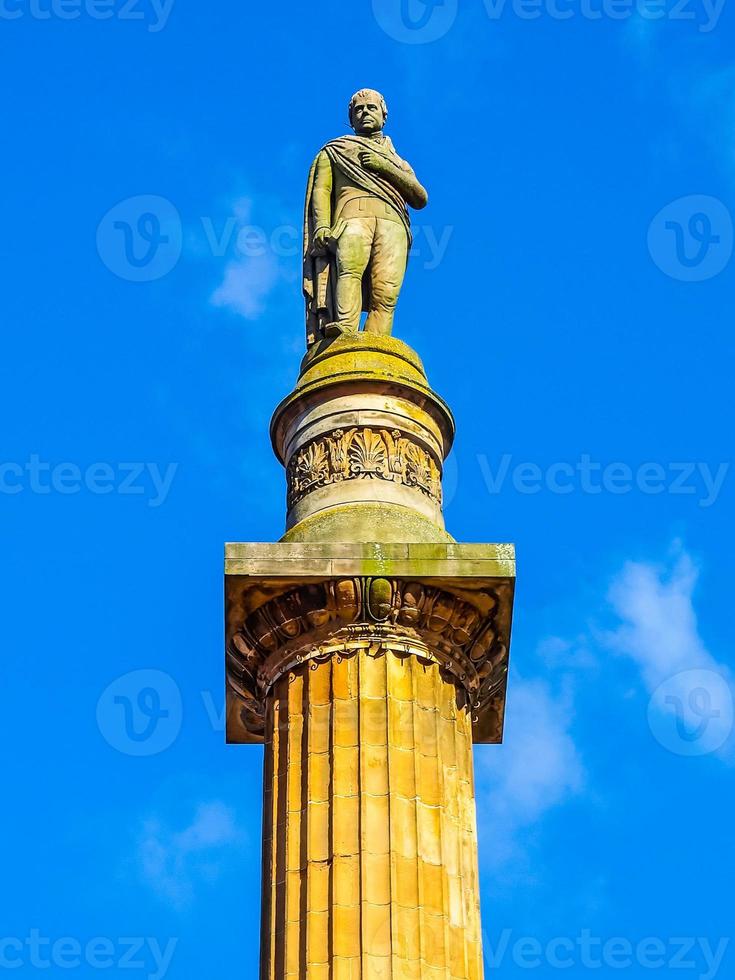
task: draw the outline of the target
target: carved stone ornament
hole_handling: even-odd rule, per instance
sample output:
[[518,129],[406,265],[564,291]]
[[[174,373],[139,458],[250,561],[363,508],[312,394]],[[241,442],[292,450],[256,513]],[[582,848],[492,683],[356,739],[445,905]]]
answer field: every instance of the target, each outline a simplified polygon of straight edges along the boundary
[[302,585],[271,599],[251,613],[233,634],[227,648],[228,683],[245,704],[253,731],[259,731],[263,723],[265,694],[283,673],[309,661],[318,662],[335,655],[344,657],[366,648],[374,655],[416,656],[439,664],[467,694],[474,714],[486,707],[504,684],[507,650],[496,629],[495,619],[503,584],[478,596],[487,613],[460,596],[426,583],[379,578],[361,577],[336,579]]
[[358,479],[382,479],[418,489],[441,506],[441,472],[431,454],[398,430],[356,428],[347,430],[337,429],[327,435],[311,441],[294,453],[287,467],[288,507],[292,507],[314,489],[347,480]]

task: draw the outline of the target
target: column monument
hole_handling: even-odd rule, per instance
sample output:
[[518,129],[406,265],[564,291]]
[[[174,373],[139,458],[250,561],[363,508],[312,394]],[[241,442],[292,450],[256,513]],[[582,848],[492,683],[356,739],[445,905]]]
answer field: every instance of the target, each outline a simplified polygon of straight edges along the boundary
[[410,246],[409,211],[427,204],[427,192],[383,131],[388,109],[380,93],[361,89],[348,104],[353,133],[328,142],[317,155],[308,178],[304,230],[304,282],[307,348],[294,390],[277,406],[271,424],[272,445],[287,474],[286,532],[278,543],[228,543],[225,557],[227,742],[264,744],[264,785],[261,980],[478,980],[483,976],[472,743],[502,741],[515,566],[512,544],[457,544],[444,528],[440,476],[455,430],[447,403],[431,389],[418,354],[390,334]]

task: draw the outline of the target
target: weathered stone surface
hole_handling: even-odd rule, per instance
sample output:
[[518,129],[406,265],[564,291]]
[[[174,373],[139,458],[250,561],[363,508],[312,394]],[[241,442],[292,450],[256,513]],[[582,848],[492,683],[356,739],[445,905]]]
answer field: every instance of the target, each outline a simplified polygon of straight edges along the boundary
[[445,543],[454,541],[446,531],[429,518],[406,506],[384,502],[379,503],[359,501],[321,510],[301,520],[286,532],[281,540],[285,542],[315,542],[368,541],[372,539],[385,543],[407,541]]

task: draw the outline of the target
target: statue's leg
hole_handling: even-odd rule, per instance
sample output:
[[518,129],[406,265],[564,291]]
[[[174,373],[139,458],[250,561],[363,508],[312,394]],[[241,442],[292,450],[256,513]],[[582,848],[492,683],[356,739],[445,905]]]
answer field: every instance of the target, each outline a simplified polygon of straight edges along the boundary
[[375,219],[371,217],[354,217],[346,220],[345,227],[338,240],[336,253],[337,267],[337,325],[341,332],[355,333],[359,330],[360,316],[362,309],[362,281],[370,259]]
[[390,336],[396,306],[405,273],[408,247],[408,238],[402,222],[377,217],[371,264],[371,300],[370,309],[364,328],[366,332]]

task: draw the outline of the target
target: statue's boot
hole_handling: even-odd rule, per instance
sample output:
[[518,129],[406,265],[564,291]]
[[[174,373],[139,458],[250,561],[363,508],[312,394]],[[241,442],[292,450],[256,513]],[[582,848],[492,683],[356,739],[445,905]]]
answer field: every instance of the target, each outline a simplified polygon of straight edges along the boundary
[[336,337],[348,334],[353,334],[357,332],[350,324],[342,321],[334,321],[324,325],[323,331],[325,337]]

